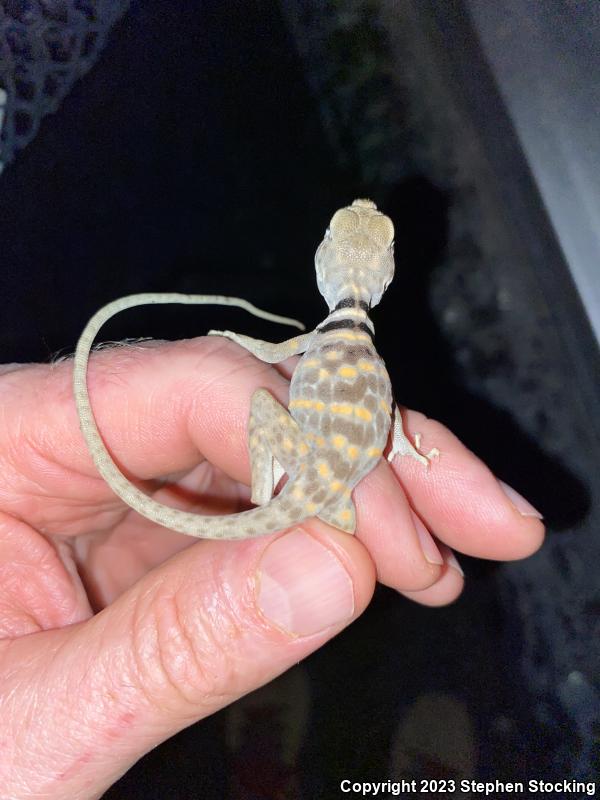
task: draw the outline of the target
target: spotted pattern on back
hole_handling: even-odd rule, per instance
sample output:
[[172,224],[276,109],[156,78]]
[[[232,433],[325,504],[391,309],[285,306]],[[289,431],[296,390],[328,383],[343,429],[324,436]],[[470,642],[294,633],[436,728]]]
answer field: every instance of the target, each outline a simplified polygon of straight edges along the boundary
[[326,464],[328,469],[317,470],[313,482],[308,487],[309,492],[317,491],[317,486],[325,486],[329,493],[349,491],[372,469],[382,455],[389,435],[392,399],[389,378],[383,362],[376,352],[370,335],[357,341],[350,340],[342,334],[355,332],[357,327],[354,322],[343,326],[329,327],[325,324],[319,327],[309,350],[300,361],[292,377],[289,406],[290,412],[307,439],[312,442],[311,464]]

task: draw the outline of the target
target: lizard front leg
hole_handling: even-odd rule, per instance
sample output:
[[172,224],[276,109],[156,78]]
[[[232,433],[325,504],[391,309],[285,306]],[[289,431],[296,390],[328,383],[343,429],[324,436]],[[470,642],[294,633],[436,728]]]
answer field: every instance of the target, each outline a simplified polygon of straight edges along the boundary
[[428,454],[423,454],[419,452],[420,444],[420,434],[415,434],[415,441],[416,447],[410,442],[403,429],[401,416],[397,405],[394,401],[392,416],[392,447],[387,457],[388,461],[392,461],[395,455],[409,456],[417,460],[428,469],[430,460],[437,457],[441,454],[438,449],[434,447]]
[[291,356],[305,352],[307,348],[313,333],[303,334],[280,343],[273,343],[257,339],[229,331],[223,331],[211,330],[208,335],[216,335],[225,337],[235,342],[244,348],[260,360],[267,363],[278,363]]

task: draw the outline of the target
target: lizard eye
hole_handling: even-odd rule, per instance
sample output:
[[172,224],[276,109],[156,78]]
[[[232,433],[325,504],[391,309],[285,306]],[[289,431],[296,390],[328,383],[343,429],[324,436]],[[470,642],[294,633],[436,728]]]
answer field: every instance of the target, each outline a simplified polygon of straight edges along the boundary
[[369,236],[384,248],[388,248],[393,245],[394,239],[394,227],[390,218],[382,214],[379,214],[371,216],[368,221]]
[[332,238],[343,238],[356,232],[360,225],[360,219],[357,213],[349,208],[345,208],[337,211],[334,215],[330,223],[330,229]]

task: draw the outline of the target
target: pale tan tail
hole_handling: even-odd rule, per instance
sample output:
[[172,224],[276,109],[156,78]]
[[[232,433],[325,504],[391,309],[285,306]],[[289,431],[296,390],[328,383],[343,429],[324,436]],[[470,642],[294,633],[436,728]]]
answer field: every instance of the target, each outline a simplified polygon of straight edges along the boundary
[[[118,312],[140,305],[177,303],[186,304],[238,306],[258,317],[304,329],[301,322],[262,311],[243,299],[224,296],[198,295],[189,295],[174,293],[144,293],[124,297],[107,304],[91,318],[78,341],[74,361],[73,388],[82,432],[97,469],[113,491],[127,504],[147,519],[176,531],[199,538],[238,539],[261,535],[269,531],[281,529],[300,521],[291,514],[292,506],[285,490],[267,505],[234,515],[213,517],[195,514],[168,507],[154,500],[132,484],[115,464],[100,434],[92,410],[86,380],[89,355],[94,339],[104,323]],[[301,513],[297,506],[296,513]]]

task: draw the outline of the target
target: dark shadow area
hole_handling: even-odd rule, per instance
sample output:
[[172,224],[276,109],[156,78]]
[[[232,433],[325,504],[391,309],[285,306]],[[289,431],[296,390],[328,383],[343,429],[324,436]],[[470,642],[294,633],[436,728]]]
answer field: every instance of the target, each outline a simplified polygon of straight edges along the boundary
[[[386,196],[385,208],[397,223],[396,240],[396,276],[385,296],[382,309],[376,312],[377,340],[391,376],[397,400],[403,405],[421,410],[429,416],[442,421],[484,460],[499,478],[506,480],[543,512],[547,524],[557,531],[572,526],[586,518],[590,506],[589,491],[581,481],[520,428],[517,422],[506,412],[477,397],[467,389],[448,341],[442,335],[439,322],[434,316],[430,296],[432,277],[435,270],[444,268],[448,238],[448,213],[452,199],[447,192],[434,186],[425,176],[408,177]],[[483,379],[488,370],[498,370],[498,363],[481,362],[477,366]],[[472,340],[476,342],[483,320],[474,317],[471,330]]]
[[[114,29],[99,64],[75,86],[56,115],[45,118],[39,135],[4,172],[0,197],[1,291],[10,301],[3,313],[3,353],[5,360],[45,360],[72,347],[87,318],[100,305],[117,296],[138,291],[173,290],[239,294],[287,315],[303,317],[320,302],[314,288],[312,242],[318,242],[331,211],[347,196],[319,134],[319,122],[275,5],[249,7],[243,15],[225,13],[216,3],[167,11],[162,3],[133,3],[130,11]],[[240,311],[230,316],[225,311],[166,308],[136,310],[115,320],[101,335],[105,339],[144,335],[175,338],[199,334],[211,327],[236,327],[276,338],[281,333],[272,325],[255,323]]]

